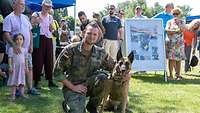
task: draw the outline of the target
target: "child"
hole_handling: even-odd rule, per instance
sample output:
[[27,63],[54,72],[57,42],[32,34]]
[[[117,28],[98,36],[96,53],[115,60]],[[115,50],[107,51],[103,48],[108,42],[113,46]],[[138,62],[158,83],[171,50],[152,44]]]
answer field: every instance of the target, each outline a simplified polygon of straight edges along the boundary
[[15,99],[16,88],[19,87],[20,95],[23,98],[27,98],[24,94],[25,78],[25,71],[28,72],[28,61],[25,56],[26,56],[27,52],[23,47],[24,37],[21,33],[14,35],[14,37],[13,39],[16,44],[17,47],[18,45],[22,53],[16,54],[13,49],[14,48],[9,48],[8,55],[9,74],[8,85],[12,87],[11,92],[11,100],[14,101]]

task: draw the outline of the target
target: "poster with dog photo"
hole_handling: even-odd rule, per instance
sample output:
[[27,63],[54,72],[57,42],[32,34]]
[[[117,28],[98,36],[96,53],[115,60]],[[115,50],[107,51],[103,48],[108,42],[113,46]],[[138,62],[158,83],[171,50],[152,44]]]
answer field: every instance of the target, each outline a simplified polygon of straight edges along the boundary
[[166,69],[166,60],[164,35],[164,30],[162,24],[162,20],[158,19],[127,19],[125,22],[125,37],[127,49],[127,53],[130,53],[132,50],[134,53],[134,61],[132,65],[132,70],[137,71],[165,71]]

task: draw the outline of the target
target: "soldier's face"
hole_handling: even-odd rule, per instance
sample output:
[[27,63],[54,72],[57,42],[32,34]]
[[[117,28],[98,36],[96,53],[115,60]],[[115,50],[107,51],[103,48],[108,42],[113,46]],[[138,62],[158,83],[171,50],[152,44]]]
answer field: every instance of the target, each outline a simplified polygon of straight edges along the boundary
[[85,35],[85,39],[86,43],[92,45],[92,44],[96,44],[97,41],[99,36],[99,29],[97,28],[93,28],[92,26],[88,26],[86,29]]

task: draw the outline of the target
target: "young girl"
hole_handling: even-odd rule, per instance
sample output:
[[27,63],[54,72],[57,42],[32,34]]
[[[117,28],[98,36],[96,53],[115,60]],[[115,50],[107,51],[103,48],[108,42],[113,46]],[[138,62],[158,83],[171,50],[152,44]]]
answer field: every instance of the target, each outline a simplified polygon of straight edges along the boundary
[[26,50],[22,47],[24,40],[24,36],[20,33],[21,34],[16,34],[13,39],[16,44],[17,47],[18,45],[21,50],[21,53],[17,54],[15,52],[12,47],[11,49],[10,47],[8,54],[9,73],[8,86],[10,86],[12,87],[11,92],[11,100],[15,100],[15,98],[16,88],[19,87],[20,95],[21,97],[26,98],[26,96],[24,94],[25,78],[25,71],[29,72],[28,71],[28,61],[25,56],[26,56]]

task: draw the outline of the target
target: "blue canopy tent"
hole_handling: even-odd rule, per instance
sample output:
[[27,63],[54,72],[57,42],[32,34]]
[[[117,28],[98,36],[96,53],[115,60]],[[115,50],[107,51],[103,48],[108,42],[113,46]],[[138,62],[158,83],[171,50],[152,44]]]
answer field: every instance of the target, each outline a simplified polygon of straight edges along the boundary
[[195,15],[197,16],[187,16],[186,19],[186,23],[190,23],[192,20],[196,19],[200,19],[200,15]]
[[[76,0],[52,0],[53,5],[53,9],[64,8],[64,7],[75,6],[76,4]],[[25,0],[27,6],[33,11],[40,11],[41,9],[41,5],[43,0]]]

